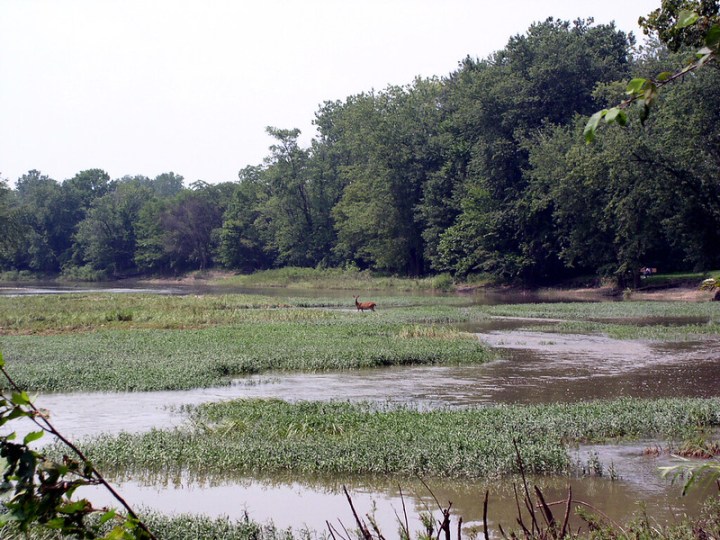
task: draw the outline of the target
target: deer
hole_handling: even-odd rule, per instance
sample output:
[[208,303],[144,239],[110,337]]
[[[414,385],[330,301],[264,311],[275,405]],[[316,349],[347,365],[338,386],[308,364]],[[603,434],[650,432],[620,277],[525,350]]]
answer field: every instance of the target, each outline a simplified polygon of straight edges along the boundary
[[365,312],[363,311],[367,309],[370,310],[374,312],[375,310],[376,303],[372,302],[359,302],[358,300],[359,296],[353,296],[357,310],[360,311]]

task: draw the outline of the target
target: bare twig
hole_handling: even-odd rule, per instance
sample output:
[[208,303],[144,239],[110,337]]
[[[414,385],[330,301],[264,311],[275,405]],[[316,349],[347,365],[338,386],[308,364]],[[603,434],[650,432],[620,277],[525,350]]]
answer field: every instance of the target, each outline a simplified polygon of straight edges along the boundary
[[345,494],[351,508],[354,517],[356,522],[365,540],[372,540],[372,536],[365,523],[361,520],[356,511],[354,505],[346,487],[347,486],[343,486],[343,490]]
[[553,529],[555,528],[555,520],[552,512],[545,502],[544,498],[540,489],[536,486],[534,486],[535,493],[538,501],[538,506],[542,511],[548,528]]
[[519,494],[517,490],[517,485],[513,482],[513,487],[515,496],[516,506],[518,514],[517,521],[523,530],[525,534],[526,538],[530,538],[532,535],[531,531],[527,529],[524,523],[520,506],[520,499]]
[[487,519],[488,512],[489,490],[486,490],[483,507],[483,525],[484,539],[489,540],[488,524]]
[[533,533],[538,532],[539,534],[540,530],[537,520],[532,502],[525,472],[524,464],[522,459],[516,439],[513,439],[513,443],[516,453],[516,457],[521,476],[523,483],[525,496],[524,499],[525,504],[530,514],[532,531]]
[[334,528],[328,520],[326,520],[326,523],[330,536],[333,540],[337,540],[337,539],[334,533]]
[[[410,540],[410,535],[409,522],[402,488],[399,485],[399,491],[403,510],[404,520],[404,532],[408,540]],[[402,527],[402,522],[401,525]]]
[[566,509],[563,522],[559,538],[564,538],[566,533],[570,515],[571,508],[572,494],[572,490],[571,486],[568,486],[568,492]]

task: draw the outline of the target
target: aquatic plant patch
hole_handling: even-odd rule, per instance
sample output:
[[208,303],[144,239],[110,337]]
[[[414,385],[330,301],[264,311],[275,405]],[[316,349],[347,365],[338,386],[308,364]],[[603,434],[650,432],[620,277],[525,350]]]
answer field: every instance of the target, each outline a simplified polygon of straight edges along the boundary
[[625,320],[629,321],[636,320],[648,321],[654,319],[660,320],[677,319],[703,319],[707,321],[720,321],[720,304],[712,302],[592,302],[561,303],[554,303],[481,306],[477,308],[492,316],[503,316],[536,318],[559,319],[578,321],[603,321],[608,322]]
[[[714,302],[694,303],[672,302],[605,302],[601,303],[560,303],[508,305],[484,307],[479,308],[486,316],[517,317],[529,319],[524,329],[547,332],[583,334],[602,334],[617,339],[644,339],[658,341],[682,341],[695,338],[699,336],[710,337],[720,336],[720,305]],[[558,321],[551,326],[533,324],[532,319],[546,319]]]
[[[178,329],[228,325],[260,321],[282,321],[353,320],[357,314],[352,297],[336,298],[269,297],[257,295],[164,296],[155,294],[102,294],[76,294],[0,297],[0,335],[73,333],[103,329]],[[395,296],[378,299],[378,312],[373,315],[384,321],[429,322],[459,322],[485,316],[482,312],[471,311],[461,306],[468,302],[460,298],[445,297]]]
[[213,280],[212,283],[217,286],[238,286],[262,288],[280,287],[293,289],[330,289],[353,290],[395,290],[408,291],[431,290],[446,290],[451,288],[452,281],[448,284],[447,277],[443,276],[423,278],[406,278],[394,276],[386,276],[356,269],[327,268],[323,269],[290,267],[267,270],[244,275],[239,275]]
[[453,364],[483,363],[495,357],[495,353],[471,335],[445,332],[444,340],[431,335],[404,335],[405,324],[385,323],[377,318],[359,316],[351,320],[324,319],[259,321],[233,326],[213,326],[205,328],[181,330],[109,330],[66,334],[5,336],[0,339],[0,345],[12,375],[23,388],[33,391],[124,391],[186,389],[226,384],[231,378],[272,370],[325,371],[404,365]]
[[266,473],[287,471],[306,474],[371,474],[459,478],[475,478],[514,473],[518,471],[513,440],[517,440],[527,472],[544,474],[568,472],[571,461],[567,447],[576,443],[647,437],[683,440],[697,428],[720,426],[720,399],[675,399],[653,400],[620,399],[587,403],[534,406],[503,406],[457,410],[420,411],[412,409],[366,404],[303,402],[292,404],[277,400],[243,400],[205,405],[189,410],[192,420],[191,427],[135,435],[101,436],[85,444],[94,462],[101,466],[133,471],[189,471],[193,473]]
[[[279,529],[271,523],[261,524],[254,521],[248,517],[243,520],[232,520],[226,517],[211,517],[200,515],[181,514],[177,515],[166,515],[146,509],[139,512],[143,520],[158,539],[165,540],[210,539],[235,540],[287,540],[316,538],[307,531],[295,531]],[[4,527],[0,527],[0,536],[5,540],[60,540],[65,537],[47,528],[36,527],[27,532],[21,531],[11,523]]]
[[602,334],[614,339],[638,339],[656,341],[684,341],[710,337],[715,338],[720,337],[720,320],[711,322],[699,324],[694,323],[688,324],[646,324],[640,325],[627,323],[623,324],[582,321],[568,321],[551,326],[528,326],[527,330],[568,334]]

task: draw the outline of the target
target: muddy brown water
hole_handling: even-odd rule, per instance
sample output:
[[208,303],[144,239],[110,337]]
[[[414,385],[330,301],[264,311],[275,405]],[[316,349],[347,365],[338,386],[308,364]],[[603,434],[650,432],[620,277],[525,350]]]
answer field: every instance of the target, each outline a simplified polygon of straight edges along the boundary
[[[51,411],[53,421],[60,431],[77,439],[103,432],[116,433],[182,425],[181,405],[240,398],[279,398],[293,400],[328,400],[375,401],[412,405],[422,408],[479,406],[497,403],[541,403],[622,397],[707,397],[720,395],[720,344],[716,339],[665,344],[615,340],[600,336],[565,335],[521,330],[526,321],[500,318],[466,329],[503,353],[503,360],[479,366],[428,366],[320,373],[273,373],[238,379],[228,386],[179,392],[54,394],[37,396],[36,404]],[[397,530],[397,514],[402,516],[404,500],[412,527],[418,529],[417,513],[437,506],[419,482],[402,481],[403,499],[399,495],[397,481],[361,478],[312,479],[302,478],[199,478],[182,477],[119,478],[119,491],[132,503],[170,513],[198,513],[242,519],[246,513],[258,521],[274,520],[276,526],[325,530],[326,520],[352,527],[352,517],[340,486],[348,484],[359,513],[374,511],[380,525],[392,537]],[[604,464],[606,476],[585,478],[535,478],[549,500],[563,499],[570,484],[575,499],[589,502],[618,522],[625,522],[644,507],[652,518],[667,524],[684,513],[696,514],[704,493],[698,489],[681,498],[680,487],[662,479],[657,467],[673,463],[665,452],[658,457],[643,456],[644,447],[659,444],[651,440],[641,444],[583,447],[573,452],[580,464],[594,460]],[[467,526],[482,526],[482,501],[485,490],[490,489],[489,526],[495,533],[498,522],[508,528],[515,524],[515,501],[512,492],[512,478],[488,482],[432,481],[430,488],[441,503],[450,501]],[[102,505],[106,494],[98,492],[91,497]],[[609,466],[619,478],[612,482],[607,476]],[[525,295],[515,301],[529,301]],[[179,294],[174,290],[160,294]]]
[[[465,527],[481,527],[483,522],[483,502],[485,491],[489,490],[488,525],[493,537],[499,537],[497,525],[501,525],[507,530],[515,527],[517,514],[513,484],[521,490],[521,478],[472,482],[453,480],[429,480],[426,485],[416,480],[395,481],[386,479],[338,478],[330,480],[280,478],[190,478],[180,475],[128,480],[121,484],[121,492],[137,504],[171,514],[202,513],[215,516],[224,515],[241,519],[245,513],[261,522],[273,521],[276,526],[322,530],[326,528],[326,519],[341,530],[339,522],[348,527],[354,526],[353,516],[342,490],[342,485],[348,485],[353,502],[360,516],[372,513],[388,538],[396,537],[398,515],[404,518],[404,502],[411,530],[420,531],[419,513],[430,511],[439,519],[440,515],[435,499],[442,504],[452,503],[454,524],[461,515]],[[669,524],[687,513],[692,515],[712,488],[692,490],[687,497],[680,497],[680,486],[669,486],[657,473],[657,467],[674,463],[667,453],[657,457],[644,456],[642,444],[584,447],[572,452],[577,460],[586,461],[591,454],[613,466],[620,479],[614,481],[601,477],[571,478],[530,478],[530,486],[539,485],[548,503],[565,500],[570,487],[576,507],[588,503],[618,523],[624,524],[643,510],[657,523]],[[98,491],[92,497],[99,503],[112,503],[105,493]],[[553,507],[558,518],[564,514],[564,504]],[[579,518],[574,518],[573,527],[584,525]]]
[[420,408],[459,407],[505,403],[536,404],[622,397],[660,398],[665,397],[709,397],[720,395],[720,342],[713,340],[660,344],[616,340],[600,336],[568,335],[513,330],[482,333],[478,338],[504,351],[504,359],[478,366],[420,366],[317,373],[272,373],[237,379],[227,386],[184,391],[54,394],[37,396],[36,403],[48,410],[61,431],[77,438],[98,434],[99,426],[107,432],[145,431],[155,427],[177,426],[185,420],[178,410],[183,405],[242,398],[277,398],[291,401],[328,400],[371,401],[412,405]]

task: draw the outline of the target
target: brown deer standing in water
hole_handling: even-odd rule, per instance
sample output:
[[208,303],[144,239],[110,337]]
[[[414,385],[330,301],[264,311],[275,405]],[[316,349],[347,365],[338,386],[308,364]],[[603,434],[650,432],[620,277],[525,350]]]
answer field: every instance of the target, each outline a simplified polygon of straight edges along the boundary
[[355,304],[358,311],[363,311],[364,313],[364,310],[368,309],[374,312],[375,310],[376,303],[372,302],[359,302],[358,300],[359,296],[353,296],[355,300]]

